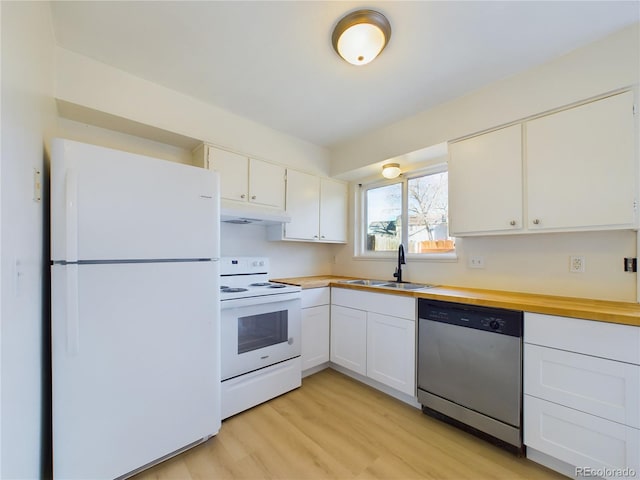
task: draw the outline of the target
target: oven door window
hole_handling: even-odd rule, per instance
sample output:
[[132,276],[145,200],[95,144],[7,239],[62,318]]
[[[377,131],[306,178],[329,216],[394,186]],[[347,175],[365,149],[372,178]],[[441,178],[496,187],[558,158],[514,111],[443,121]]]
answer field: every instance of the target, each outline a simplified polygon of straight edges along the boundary
[[249,352],[288,341],[288,310],[281,310],[283,311],[272,312],[242,317],[238,318],[238,354]]

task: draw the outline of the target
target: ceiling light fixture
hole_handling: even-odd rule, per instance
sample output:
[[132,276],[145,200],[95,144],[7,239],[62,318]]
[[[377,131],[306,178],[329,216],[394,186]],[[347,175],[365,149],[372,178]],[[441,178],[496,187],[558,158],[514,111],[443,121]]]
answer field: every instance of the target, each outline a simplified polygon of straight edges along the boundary
[[375,59],[388,43],[391,35],[391,26],[386,17],[377,11],[365,9],[355,11],[346,15],[336,24],[332,36],[332,44],[337,53],[345,60],[354,65],[365,65]]
[[382,174],[385,178],[390,179],[391,179],[395,178],[399,176],[401,172],[400,167],[398,163],[391,163],[383,165],[382,170]]

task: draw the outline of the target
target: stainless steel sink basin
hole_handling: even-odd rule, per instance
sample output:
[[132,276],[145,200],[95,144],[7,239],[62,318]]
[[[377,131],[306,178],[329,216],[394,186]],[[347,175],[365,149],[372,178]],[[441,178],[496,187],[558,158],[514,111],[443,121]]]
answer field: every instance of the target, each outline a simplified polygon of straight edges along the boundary
[[414,290],[430,288],[434,287],[434,285],[427,284],[405,283],[393,282],[386,283],[378,285],[377,286],[384,288],[390,288],[406,290]]
[[406,282],[392,282],[381,280],[359,279],[355,279],[353,280],[343,280],[338,282],[341,283],[355,285],[369,286],[381,288],[386,288],[402,290],[414,290],[430,288],[434,287],[434,285],[426,284],[421,284]]
[[379,286],[379,285],[387,283],[386,281],[380,280],[379,280],[357,279],[355,280],[344,280],[339,282],[342,283],[351,284],[355,285],[372,286]]

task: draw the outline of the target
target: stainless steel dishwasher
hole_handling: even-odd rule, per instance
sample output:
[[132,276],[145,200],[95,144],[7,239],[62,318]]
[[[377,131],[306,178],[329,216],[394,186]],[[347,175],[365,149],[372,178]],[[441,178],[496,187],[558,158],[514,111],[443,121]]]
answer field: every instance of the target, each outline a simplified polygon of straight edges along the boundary
[[522,434],[522,344],[523,312],[423,299],[418,300],[418,398],[424,412],[470,431],[517,453],[523,453]]

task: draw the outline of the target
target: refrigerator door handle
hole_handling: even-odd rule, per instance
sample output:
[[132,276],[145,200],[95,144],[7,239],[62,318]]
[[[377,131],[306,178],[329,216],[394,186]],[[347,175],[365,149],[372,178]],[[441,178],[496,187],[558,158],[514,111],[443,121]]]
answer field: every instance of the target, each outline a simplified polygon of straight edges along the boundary
[[65,196],[65,225],[66,247],[66,256],[65,260],[68,262],[74,262],[78,260],[78,207],[77,203],[78,199],[78,185],[77,172],[73,169],[68,169],[66,173]]
[[67,353],[71,356],[76,356],[79,352],[79,308],[78,275],[78,264],[69,264],[65,266],[66,272],[66,329]]

